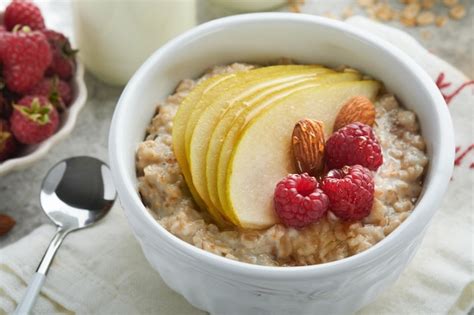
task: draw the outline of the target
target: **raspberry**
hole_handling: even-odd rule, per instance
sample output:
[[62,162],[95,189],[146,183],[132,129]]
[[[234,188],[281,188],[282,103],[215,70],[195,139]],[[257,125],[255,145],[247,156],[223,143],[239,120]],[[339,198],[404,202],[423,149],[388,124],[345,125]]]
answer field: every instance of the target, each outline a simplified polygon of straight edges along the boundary
[[10,129],[10,127],[7,121],[6,120],[0,119],[0,161],[6,160],[8,158],[15,154],[17,150],[18,146],[17,142],[14,137]]
[[27,93],[31,89],[42,79],[45,71],[51,62],[52,57],[50,48],[45,36],[40,31],[30,31],[27,26],[19,31],[14,32],[4,38],[2,57],[3,61],[3,75],[7,86],[11,91],[23,94]]
[[50,66],[47,70],[47,75],[58,75],[61,79],[65,80],[69,80],[73,75],[76,68],[75,57],[77,50],[72,49],[71,45],[67,37],[61,33],[51,30],[44,30],[43,33],[46,37],[50,45],[52,51],[53,57],[52,62]]
[[328,207],[329,201],[325,193],[320,189],[317,180],[306,173],[302,174],[291,174],[286,177],[277,184],[274,194],[274,204],[276,212],[283,224],[289,227],[301,228],[319,220],[326,212]]
[[39,8],[33,3],[29,1],[19,0],[14,0],[6,7],[4,17],[4,23],[6,27],[9,31],[13,30],[16,25],[27,26],[34,30],[40,30],[45,28],[44,20],[42,16]]
[[7,32],[6,28],[2,25],[0,25],[0,63],[1,63],[3,59],[2,54],[3,56],[3,50],[5,39],[5,38],[11,33]]
[[65,109],[71,103],[72,97],[72,93],[71,88],[67,82],[63,81],[56,77],[52,78],[45,78],[36,85],[28,94],[33,95],[44,96],[60,111]]
[[358,164],[368,168],[371,170],[375,171],[383,164],[383,155],[379,144],[371,127],[362,123],[356,122],[346,126],[333,133],[333,135],[326,141],[326,162],[329,169],[340,168],[344,166],[349,166]]
[[335,215],[341,219],[351,221],[356,220],[360,220],[370,214],[372,208],[374,196],[374,182],[372,174],[367,168],[358,165],[346,166],[341,169],[331,170],[324,178],[321,183],[321,187],[328,197],[330,202],[329,208]]
[[59,117],[57,111],[44,96],[25,96],[14,107],[13,113],[10,118],[11,128],[14,135],[19,142],[26,144],[35,144],[40,142],[51,136],[56,130],[59,124]]

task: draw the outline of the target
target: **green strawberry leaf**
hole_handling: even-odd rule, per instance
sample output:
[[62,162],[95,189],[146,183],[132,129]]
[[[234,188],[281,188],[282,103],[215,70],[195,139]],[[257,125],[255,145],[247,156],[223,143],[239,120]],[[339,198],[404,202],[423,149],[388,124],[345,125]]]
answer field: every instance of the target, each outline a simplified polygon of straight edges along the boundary
[[30,106],[26,106],[18,104],[15,104],[14,107],[21,113],[30,120],[42,125],[48,124],[50,121],[50,114],[53,108],[51,104],[41,105],[38,98],[34,98]]

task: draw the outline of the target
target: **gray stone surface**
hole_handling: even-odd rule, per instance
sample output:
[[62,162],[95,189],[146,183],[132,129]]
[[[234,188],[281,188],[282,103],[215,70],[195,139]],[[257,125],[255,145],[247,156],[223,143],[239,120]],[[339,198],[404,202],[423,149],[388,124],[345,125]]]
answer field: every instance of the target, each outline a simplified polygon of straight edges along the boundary
[[[11,215],[17,222],[15,228],[7,235],[0,238],[0,247],[5,246],[19,239],[40,225],[49,222],[43,214],[39,205],[39,191],[42,179],[50,167],[62,159],[77,155],[91,155],[107,161],[107,140],[108,130],[115,105],[121,92],[121,88],[110,87],[99,81],[90,75],[86,75],[86,81],[89,92],[87,104],[81,113],[75,129],[68,138],[50,151],[47,157],[25,170],[16,172],[0,177],[0,213]],[[474,77],[473,52],[473,19],[474,1],[463,1],[469,3],[468,14],[462,21],[451,21],[443,28],[439,29],[435,27],[415,28],[406,28],[395,22],[391,24],[407,31],[420,41],[431,51],[457,67],[470,77]],[[309,1],[303,8],[303,12],[315,14],[325,14],[329,12],[338,15],[347,4],[356,2],[345,0],[334,0],[332,1]],[[214,7],[201,0],[198,15],[200,22],[213,18],[230,14],[224,10]],[[436,10],[442,10],[440,5]]]

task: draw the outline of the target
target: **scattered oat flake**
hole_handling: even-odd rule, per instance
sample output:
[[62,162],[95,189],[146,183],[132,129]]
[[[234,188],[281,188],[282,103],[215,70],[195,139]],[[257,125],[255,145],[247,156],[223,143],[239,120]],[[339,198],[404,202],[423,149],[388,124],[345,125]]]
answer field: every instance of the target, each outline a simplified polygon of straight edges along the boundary
[[288,0],[288,3],[290,11],[296,13],[300,13],[301,11],[301,5],[304,5],[305,1],[306,0]]
[[290,4],[289,8],[291,12],[298,13],[302,12],[301,11],[300,7],[298,6],[300,5],[294,4]]
[[457,3],[458,5],[458,0],[443,0],[443,4],[448,7],[452,7],[456,5]]
[[408,27],[412,27],[416,26],[416,18],[407,18],[403,16],[400,17],[400,22],[404,25]]
[[399,20],[400,18],[400,12],[396,10],[393,10],[393,20]]
[[404,8],[402,12],[402,16],[407,19],[414,19],[419,14],[421,7],[419,3],[411,3]]
[[428,25],[433,23],[435,19],[435,15],[430,11],[423,11],[417,16],[416,20],[417,24],[423,26]]
[[[423,26],[434,24],[438,27],[442,27],[448,22],[448,17],[443,15],[436,16],[432,9],[438,1],[436,0],[398,0],[402,5],[400,11],[390,5],[393,1],[367,0],[357,0],[357,4],[361,7],[365,9],[366,15],[371,19],[386,22],[394,20],[398,20],[402,24],[408,27]],[[459,0],[441,0],[445,6],[450,8],[449,13],[449,17],[458,20],[463,18],[466,14],[465,6],[458,4]],[[349,17],[355,14],[350,6],[344,9],[341,15],[344,19]],[[332,13],[325,13],[326,16],[334,18]],[[432,36],[425,34],[425,39]]]
[[422,0],[421,4],[422,8],[426,9],[430,9],[434,6],[435,2],[435,0]]
[[369,7],[375,5],[377,1],[375,0],[357,0],[358,5],[362,7]]
[[452,7],[449,12],[450,17],[457,20],[461,19],[466,15],[466,11],[464,6],[462,5],[456,5]]
[[448,20],[447,16],[437,16],[435,20],[435,23],[437,27],[442,27],[446,24]]
[[384,21],[389,21],[393,19],[394,13],[393,9],[386,3],[385,3],[383,4],[382,4],[376,8],[375,14],[378,19]]

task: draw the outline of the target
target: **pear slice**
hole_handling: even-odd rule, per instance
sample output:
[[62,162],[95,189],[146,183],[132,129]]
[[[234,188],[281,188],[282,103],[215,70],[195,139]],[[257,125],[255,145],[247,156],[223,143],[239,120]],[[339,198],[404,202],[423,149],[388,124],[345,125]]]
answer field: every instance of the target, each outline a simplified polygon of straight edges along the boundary
[[[268,97],[252,106],[241,108],[241,111],[228,127],[224,138],[216,139],[220,142],[220,150],[218,154],[218,161],[214,167],[214,175],[217,181],[216,186],[221,207],[228,217],[234,217],[233,213],[227,213],[226,209],[230,209],[226,204],[225,190],[228,164],[235,146],[239,138],[240,133],[245,126],[247,122],[257,115],[260,111],[273,104],[279,100],[297,91],[315,87],[321,84],[327,84],[348,81],[353,81],[361,79],[361,75],[357,73],[336,73],[332,74],[323,74],[310,83],[299,86],[294,89],[289,89]],[[212,162],[210,160],[209,167]]]
[[[194,106],[198,103],[205,91],[235,76],[237,74],[234,73],[230,74],[224,74],[215,76],[201,82],[195,87],[191,91],[180,104],[173,120],[172,137],[173,150],[186,182],[194,200],[201,209],[206,209],[206,205],[197,192],[192,181],[191,175],[188,164],[185,151],[185,144],[184,139],[187,122]],[[210,215],[221,225],[223,225],[225,220],[222,217],[218,211]]]
[[[235,102],[242,98],[253,94],[265,88],[278,84],[316,75],[321,67],[315,66],[275,66],[257,69],[237,74],[234,78],[227,80],[207,91],[203,94],[198,104],[194,107],[187,124],[185,136],[185,149],[192,180],[195,188],[200,196],[209,208],[216,208],[209,197],[205,175],[205,161],[207,149],[207,144],[213,127],[217,122],[221,114],[230,106]],[[189,145],[187,139],[188,131],[190,131]]]
[[340,109],[350,97],[361,95],[374,100],[380,88],[380,84],[375,80],[342,82],[328,85],[322,85],[293,93],[267,107],[250,120],[241,134],[232,154],[227,170],[226,184],[227,212],[232,212],[238,220],[241,227],[246,228],[265,228],[278,222],[273,206],[273,194],[276,183],[290,173],[295,173],[291,151],[291,136],[295,123],[299,120],[305,118],[316,119],[323,122],[326,136],[331,134],[334,121]]
[[[185,133],[187,124],[194,107],[199,104],[202,97],[204,95],[220,84],[227,80],[234,78],[239,73],[231,73],[218,75],[200,82],[188,95],[182,102],[180,105],[173,121],[173,129],[172,133],[173,149],[179,165],[180,165],[182,172],[188,187],[195,201],[201,209],[206,209],[208,207],[195,188],[187,160],[185,146]],[[226,225],[225,219],[221,216],[219,212],[214,209],[208,209],[210,214],[217,222],[221,226]],[[300,69],[313,68],[316,66],[288,65],[287,69],[291,70]]]
[[[233,122],[240,112],[247,108],[253,107],[256,103],[260,102],[264,99],[273,96],[273,100],[277,99],[279,95],[286,95],[292,90],[317,83],[320,77],[329,73],[335,73],[335,71],[324,68],[320,68],[317,76],[311,77],[307,77],[275,85],[258,92],[235,103],[226,110],[218,119],[210,132],[211,133],[208,137],[208,146],[205,158],[205,166],[207,187],[211,201],[219,209],[223,209],[218,196],[217,181],[217,165],[221,146],[227,132]],[[202,114],[203,118],[207,112]]]
[[257,80],[263,82],[264,86],[269,86],[273,84],[272,82],[266,82],[274,76],[285,72],[290,75],[302,74],[303,75],[311,75],[306,72],[310,72],[315,68],[319,68],[322,66],[314,65],[276,65],[278,66],[273,66],[258,68],[232,74],[231,80],[224,80],[205,89],[198,100],[191,109],[186,124],[185,138],[186,152],[189,153],[189,146],[194,129],[202,111],[206,109],[210,104],[218,99],[228,99],[228,93],[238,89],[243,89],[247,84],[251,84]]

